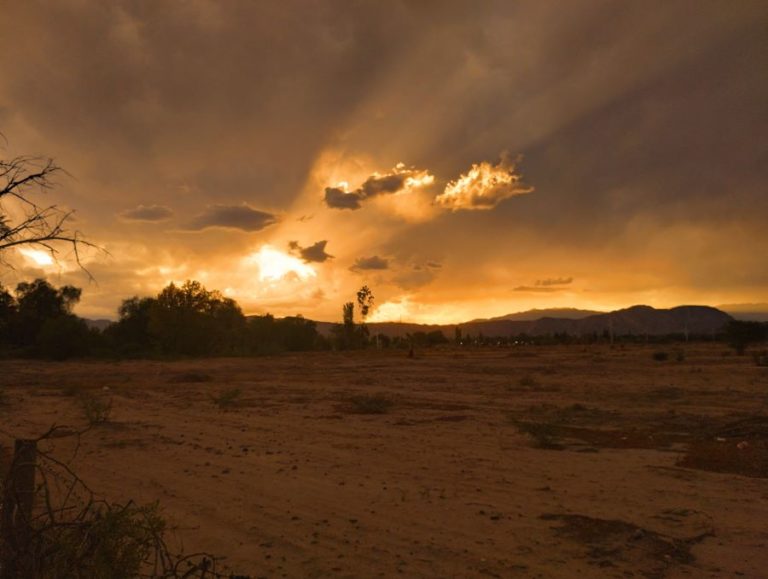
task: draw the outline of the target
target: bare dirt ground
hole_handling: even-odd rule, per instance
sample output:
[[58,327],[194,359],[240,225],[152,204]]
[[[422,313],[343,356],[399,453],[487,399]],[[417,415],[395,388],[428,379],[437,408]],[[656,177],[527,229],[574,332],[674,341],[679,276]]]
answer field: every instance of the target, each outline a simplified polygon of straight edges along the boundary
[[[767,577],[768,563],[768,368],[756,367],[748,357],[725,356],[723,345],[688,345],[680,361],[674,347],[536,347],[421,351],[411,360],[402,352],[312,353],[261,358],[178,361],[74,362],[0,361],[0,380],[5,402],[0,411],[3,430],[18,436],[37,436],[54,423],[83,427],[82,394],[112,398],[111,420],[87,432],[72,466],[95,490],[111,500],[159,501],[187,551],[204,549],[227,556],[230,567],[254,577],[639,577],[644,578]],[[658,349],[668,349],[671,359],[657,362],[651,355]],[[220,405],[211,399],[235,388],[241,393],[222,397]],[[67,457],[66,438],[55,451]]]

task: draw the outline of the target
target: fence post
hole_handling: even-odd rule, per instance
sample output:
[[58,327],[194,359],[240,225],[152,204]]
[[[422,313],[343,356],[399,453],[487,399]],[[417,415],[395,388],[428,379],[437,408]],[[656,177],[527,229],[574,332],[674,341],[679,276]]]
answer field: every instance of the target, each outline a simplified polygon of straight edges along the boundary
[[0,521],[0,546],[2,547],[0,563],[0,579],[17,579],[22,569],[19,569],[20,558],[28,546],[30,523],[34,504],[37,445],[36,440],[16,439],[13,459],[3,490],[2,517]]

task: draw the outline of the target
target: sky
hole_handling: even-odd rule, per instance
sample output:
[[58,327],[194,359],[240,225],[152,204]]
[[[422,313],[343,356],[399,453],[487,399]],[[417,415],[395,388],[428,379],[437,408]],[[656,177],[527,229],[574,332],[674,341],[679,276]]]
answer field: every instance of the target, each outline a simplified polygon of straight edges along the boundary
[[120,301],[134,295],[153,295],[167,283],[194,279],[237,300],[247,314],[297,315],[333,322],[363,283],[371,287],[377,303],[369,319],[451,323],[536,308],[569,307],[607,310],[639,304],[656,306],[766,302],[768,297],[768,5],[765,1],[539,0],[231,1],[135,2],[0,0],[4,17],[0,21],[0,157],[28,154],[54,158],[67,172],[38,201],[76,210],[73,227],[107,252],[89,252],[83,260],[94,281],[63,251],[58,262],[29,249],[8,255],[0,280],[6,287],[36,276],[84,288],[77,314],[93,318],[115,318]]

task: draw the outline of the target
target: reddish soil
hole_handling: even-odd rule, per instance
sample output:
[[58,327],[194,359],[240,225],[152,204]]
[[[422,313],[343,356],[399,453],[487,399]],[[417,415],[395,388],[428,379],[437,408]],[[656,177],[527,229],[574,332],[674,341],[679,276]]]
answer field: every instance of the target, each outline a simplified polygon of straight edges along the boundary
[[[112,400],[110,419],[84,435],[71,466],[100,495],[111,500],[160,501],[165,516],[177,528],[172,545],[224,554],[233,570],[257,577],[578,577],[765,577],[768,559],[768,489],[765,421],[768,410],[768,369],[756,366],[751,358],[725,355],[722,345],[685,346],[685,360],[653,361],[657,347],[530,347],[510,349],[420,351],[413,360],[403,352],[316,353],[259,358],[176,361],[72,362],[0,361],[2,444],[7,450],[14,437],[37,437],[54,423],[76,428],[85,427],[82,399]],[[63,460],[71,460],[75,440],[71,436],[42,443]]]

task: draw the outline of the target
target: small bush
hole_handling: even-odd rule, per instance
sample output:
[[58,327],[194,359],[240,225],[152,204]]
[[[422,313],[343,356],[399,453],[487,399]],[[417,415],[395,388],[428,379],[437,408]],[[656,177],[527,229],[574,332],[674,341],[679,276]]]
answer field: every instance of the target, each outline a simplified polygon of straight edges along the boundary
[[652,356],[653,360],[657,361],[658,362],[663,362],[668,360],[669,356],[668,352],[664,351],[655,351]]
[[92,426],[105,423],[109,421],[111,415],[112,405],[112,399],[102,398],[89,393],[84,392],[79,394],[79,403],[88,424]]
[[238,405],[242,392],[239,388],[231,388],[233,389],[228,389],[221,392],[216,396],[211,396],[212,402],[217,405],[219,409],[224,410],[232,408]]
[[67,385],[62,390],[62,395],[69,397],[76,397],[81,395],[82,389],[80,386],[72,385]]
[[756,365],[760,367],[768,367],[768,351],[763,351],[761,352],[756,352],[753,354],[753,358]]
[[[96,499],[93,493],[68,465],[53,458],[48,451],[38,449],[37,461],[44,476],[38,477],[33,500],[41,508],[35,508],[31,518],[20,516],[8,518],[11,532],[0,535],[0,551],[3,555],[0,573],[3,577],[46,579],[137,579],[141,578],[172,579],[212,579],[216,578],[249,579],[246,575],[226,573],[227,569],[216,569],[221,558],[202,552],[187,555],[170,551],[167,546],[167,526],[157,503],[142,506],[130,501],[120,504]],[[16,511],[15,492],[6,496],[7,506]],[[0,463],[11,461],[4,448],[0,448]],[[50,437],[56,429],[52,428],[40,441]]]
[[199,372],[187,372],[185,373],[178,374],[169,378],[168,382],[173,383],[199,383],[210,382],[213,378],[208,374],[203,373]]
[[529,375],[524,375],[526,376],[521,377],[519,381],[519,386],[527,388],[533,388],[539,385],[539,383],[533,376]]
[[43,550],[35,560],[39,563],[44,562],[44,570],[50,572],[52,577],[63,577],[65,572],[80,577],[91,577],[95,579],[131,579],[139,576],[156,550],[157,538],[162,537],[166,523],[158,513],[157,505],[140,506],[129,503],[125,505],[94,505],[87,513],[87,518],[78,524],[53,526],[42,531],[42,539],[39,546]]
[[564,448],[557,440],[558,429],[555,425],[547,423],[537,423],[520,421],[511,418],[512,423],[522,432],[532,437],[534,441],[534,446],[537,448],[552,450],[561,450]]
[[362,396],[357,396],[353,397],[349,400],[350,404],[350,412],[360,414],[383,414],[388,412],[394,404],[392,400],[383,396],[367,395]]
[[678,362],[684,362],[686,358],[686,355],[684,350],[680,349],[675,351],[675,360]]

